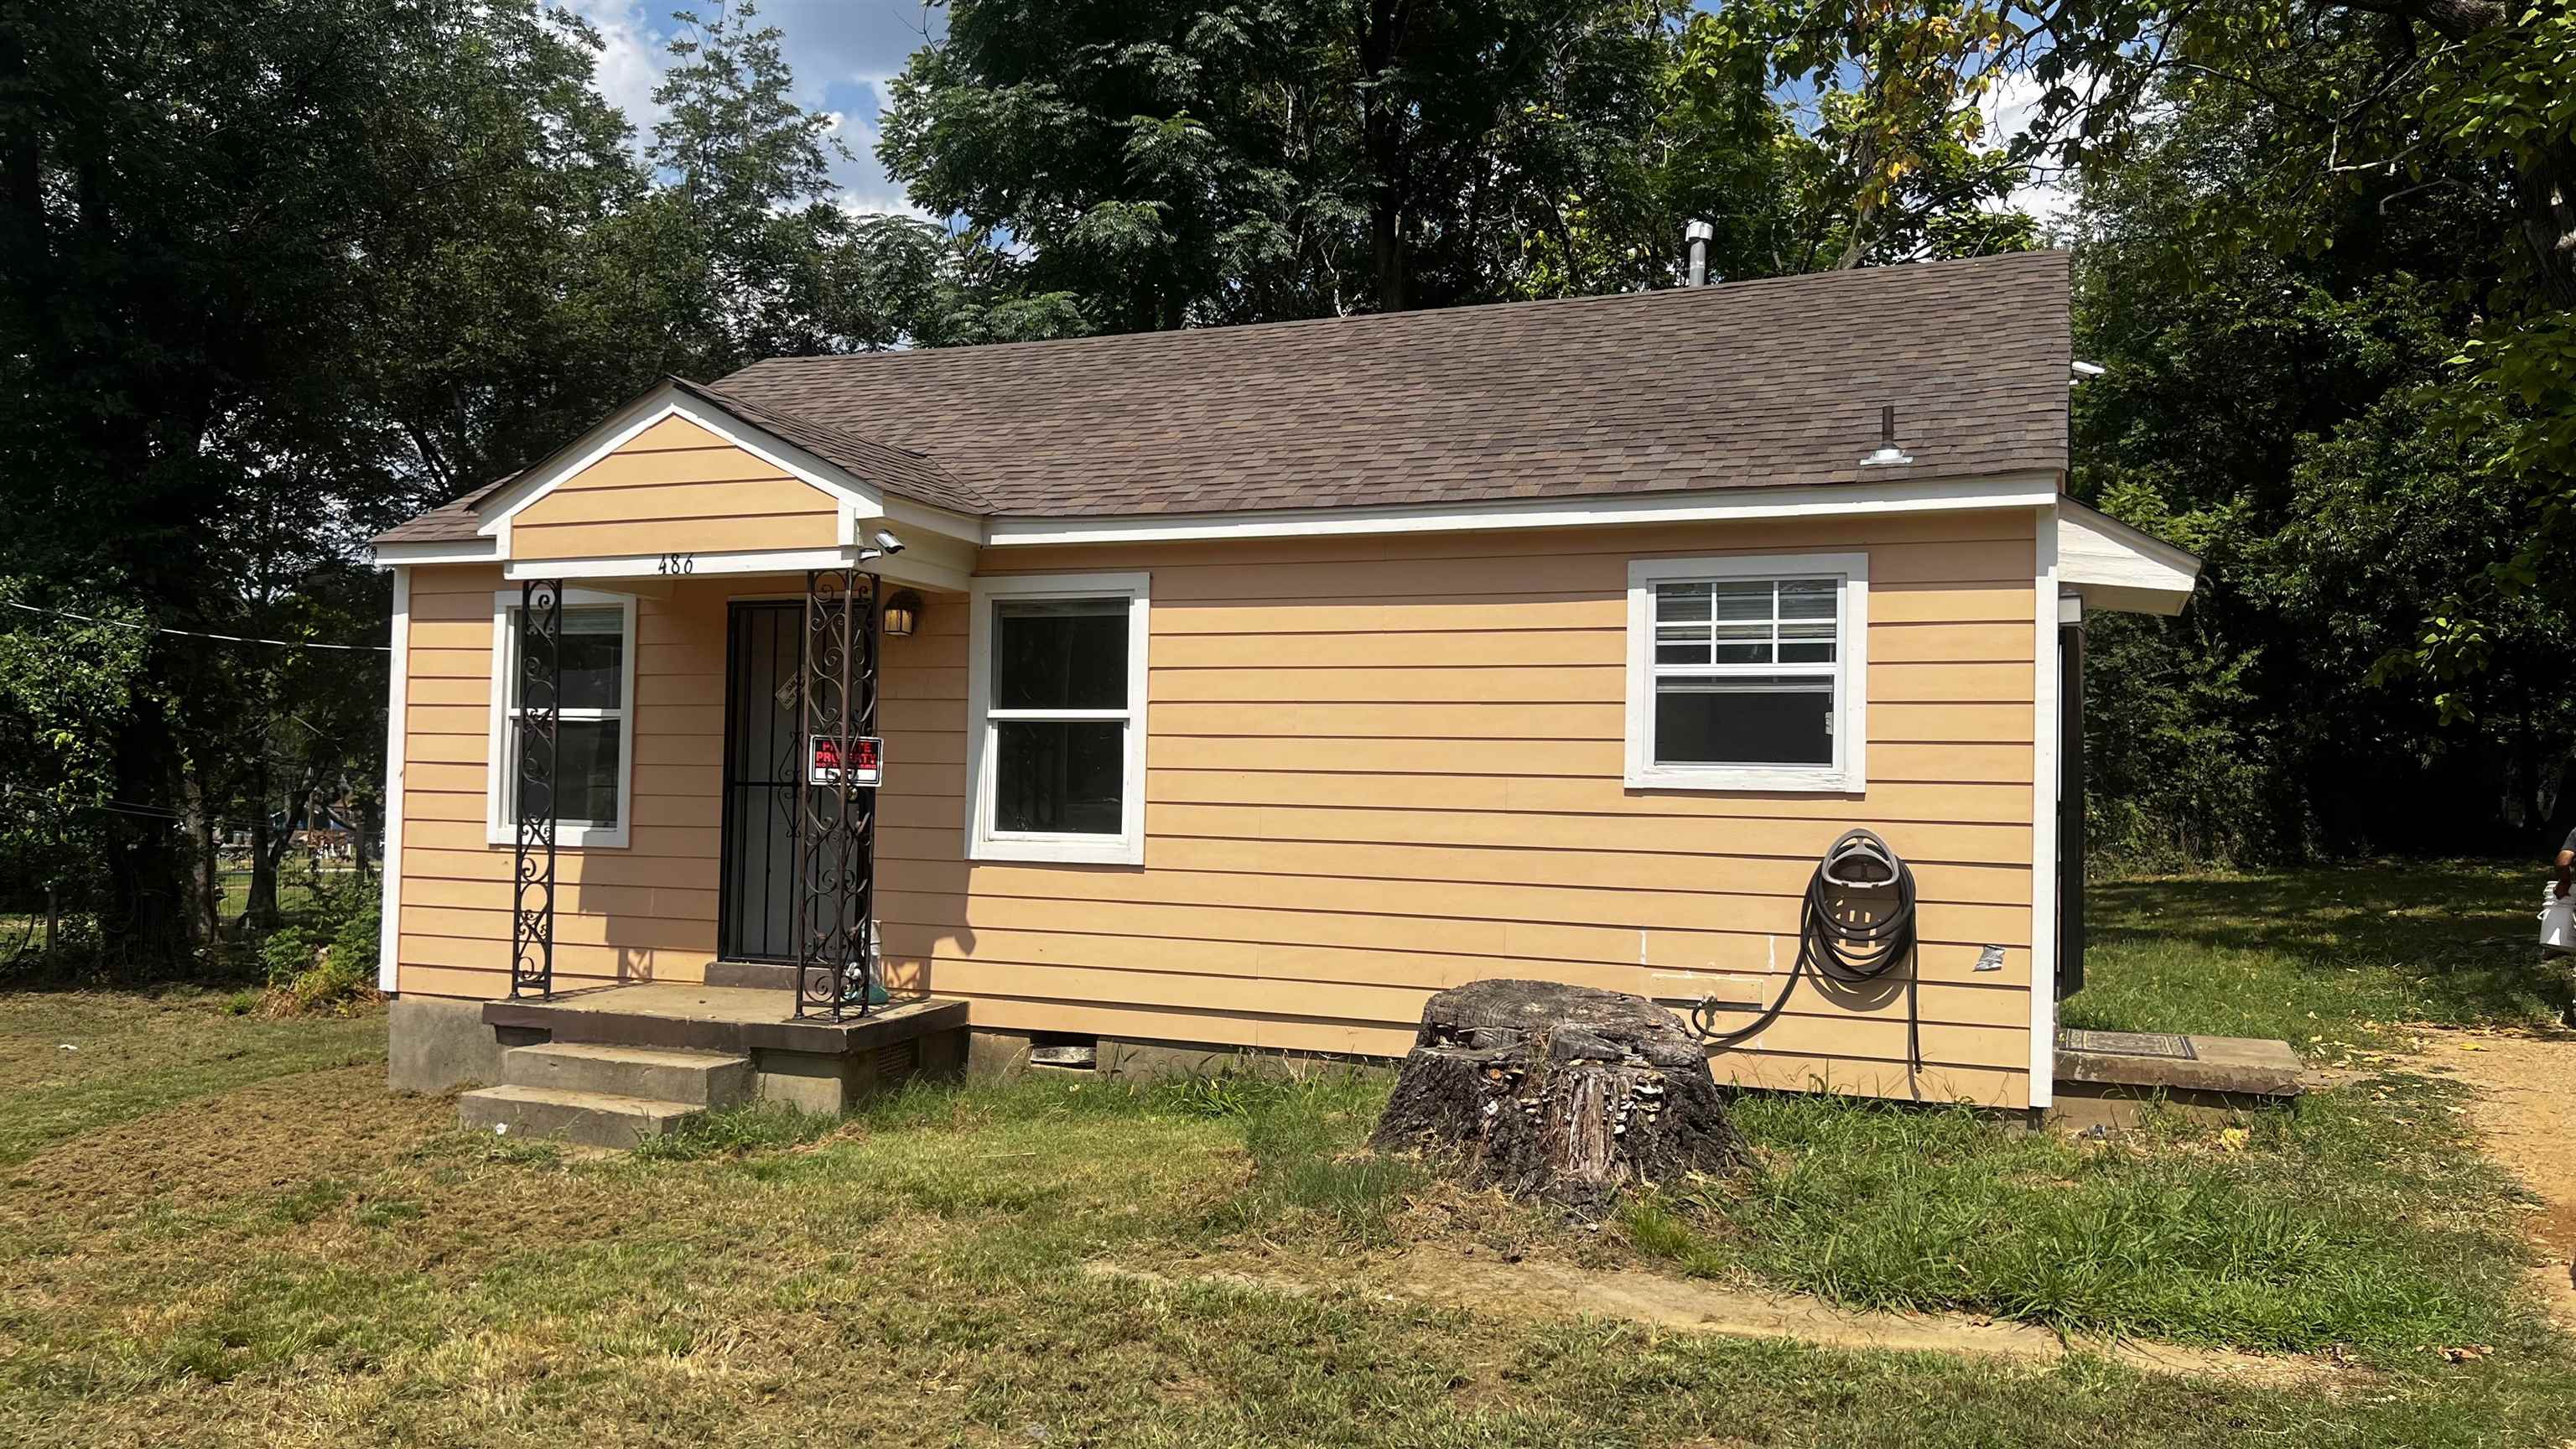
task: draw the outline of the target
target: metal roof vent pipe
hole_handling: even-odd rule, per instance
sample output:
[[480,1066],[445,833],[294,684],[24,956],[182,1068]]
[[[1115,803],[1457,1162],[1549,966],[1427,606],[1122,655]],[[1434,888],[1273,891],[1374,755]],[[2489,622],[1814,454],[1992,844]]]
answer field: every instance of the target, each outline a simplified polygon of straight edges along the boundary
[[1713,237],[1713,226],[1700,218],[1686,221],[1685,231],[1688,272],[1688,285],[1695,288],[1708,285],[1707,262],[1709,244]]
[[1880,446],[1861,461],[1861,467],[1903,465],[1912,463],[1914,458],[1897,446],[1895,439],[1895,410],[1892,404],[1882,406]]

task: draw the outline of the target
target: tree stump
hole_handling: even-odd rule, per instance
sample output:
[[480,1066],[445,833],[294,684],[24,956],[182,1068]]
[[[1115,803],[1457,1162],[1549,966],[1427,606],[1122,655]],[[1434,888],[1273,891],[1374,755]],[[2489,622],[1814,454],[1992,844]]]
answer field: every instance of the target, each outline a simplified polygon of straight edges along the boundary
[[1431,996],[1417,1039],[1371,1142],[1380,1151],[1416,1150],[1455,1163],[1470,1186],[1496,1187],[1513,1196],[1549,1199],[1587,1213],[1601,1211],[1623,1190],[1695,1173],[1715,1175],[1736,1171],[1749,1160],[1721,1102],[1701,1044],[1674,1014],[1639,996],[1550,982],[1502,979],[1477,982]]

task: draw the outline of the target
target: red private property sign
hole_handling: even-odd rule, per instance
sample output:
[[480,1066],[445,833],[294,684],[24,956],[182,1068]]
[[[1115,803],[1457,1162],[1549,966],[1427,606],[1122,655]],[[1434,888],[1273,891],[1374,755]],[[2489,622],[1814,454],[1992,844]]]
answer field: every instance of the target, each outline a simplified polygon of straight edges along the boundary
[[815,785],[847,785],[875,789],[881,782],[882,740],[876,737],[847,737],[809,736],[809,783]]

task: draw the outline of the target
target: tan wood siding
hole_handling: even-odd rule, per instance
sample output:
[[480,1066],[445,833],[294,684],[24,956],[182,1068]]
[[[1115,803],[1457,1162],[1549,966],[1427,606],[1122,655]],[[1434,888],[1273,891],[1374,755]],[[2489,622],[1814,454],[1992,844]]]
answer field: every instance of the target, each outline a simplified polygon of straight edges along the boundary
[[[1849,825],[1879,827],[1915,863],[1922,890],[1922,1094],[2018,1107],[2029,1098],[2034,523],[2020,514],[1398,538],[987,551],[986,571],[1152,573],[1146,866],[1135,868],[965,861],[966,601],[933,593],[918,637],[887,642],[879,917],[896,979],[971,999],[976,1024],[1287,1050],[1400,1053],[1426,992],[1488,975],[1543,975],[1678,1000],[1766,1001],[1794,953],[1798,894],[1824,845]],[[1855,549],[1871,553],[1870,782],[1865,796],[1630,791],[1621,784],[1626,563],[1639,556]],[[559,966],[568,981],[698,977],[714,949],[726,597],[795,587],[697,579],[640,606],[632,848],[567,852]],[[492,570],[416,571],[401,990],[490,997],[505,984],[508,850],[483,843]],[[1762,1036],[1715,1061],[1722,1079],[1906,1095],[1906,992],[1830,997],[1808,986]],[[1974,969],[1988,945],[2005,947],[2002,971]]]
[[521,560],[640,556],[676,553],[830,547],[839,541],[836,499],[681,417],[663,419],[523,509],[510,521],[512,557]]
[[[1923,895],[1923,1095],[2015,1106],[2028,1102],[2035,529],[2029,516],[1961,516],[1832,523],[987,552],[985,572],[1151,571],[1153,586],[1146,866],[1142,869],[961,862],[963,800],[920,794],[887,804],[880,903],[889,960],[900,974],[973,1001],[978,1023],[1302,1050],[1402,1051],[1425,992],[1490,975],[1540,975],[1682,1000],[1767,1001],[1794,951],[1797,896],[1829,839],[1854,823],[1881,827],[1916,864]],[[1626,563],[1631,557],[1858,548],[1871,553],[1871,783],[1865,797],[1629,791],[1621,784]],[[1802,986],[1781,1019],[1716,1069],[1749,1084],[1907,1094],[1905,992],[1831,998]],[[925,723],[964,722],[964,621],[940,612],[916,647],[940,652],[888,677]],[[2006,947],[2002,971],[1975,970],[1985,945]]]

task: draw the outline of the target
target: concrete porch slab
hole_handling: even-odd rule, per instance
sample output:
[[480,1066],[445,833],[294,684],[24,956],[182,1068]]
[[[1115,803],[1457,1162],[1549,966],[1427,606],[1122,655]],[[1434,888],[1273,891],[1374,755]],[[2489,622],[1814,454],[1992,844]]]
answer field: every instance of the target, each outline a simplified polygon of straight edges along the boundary
[[757,1051],[783,1051],[836,1057],[867,1053],[939,1033],[962,1032],[968,1024],[968,1004],[961,1000],[934,998],[890,1003],[842,1023],[791,1019],[792,1000],[782,990],[685,983],[638,983],[564,995],[551,1000],[491,1001],[482,1006],[483,1023],[493,1028],[545,1031],[556,1041],[745,1054]]
[[2061,1086],[2116,1088],[2131,1092],[2211,1093],[2244,1098],[2293,1099],[2302,1092],[2300,1059],[2286,1042],[2280,1040],[2200,1036],[2185,1037],[2188,1054],[2173,1054],[2154,1048],[2133,1052],[2117,1050],[2116,1034],[2088,1033],[2069,1041],[2069,1033],[2061,1032],[2056,1057],[2056,1077]]

